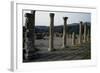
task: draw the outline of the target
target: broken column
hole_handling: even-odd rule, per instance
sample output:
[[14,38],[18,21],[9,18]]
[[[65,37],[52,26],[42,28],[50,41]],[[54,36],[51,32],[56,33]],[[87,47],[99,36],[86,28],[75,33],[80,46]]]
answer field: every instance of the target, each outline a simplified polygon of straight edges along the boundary
[[35,46],[35,12],[37,11],[33,10],[31,11],[32,17],[31,24],[32,22],[30,30],[32,31],[32,37],[33,49]]
[[33,11],[35,10],[31,11],[31,13],[27,13],[25,14],[26,20],[25,26],[26,30],[25,35],[25,48],[26,50],[25,59],[29,59],[31,57],[31,53],[35,51],[35,11]]
[[63,17],[64,21],[63,34],[63,48],[67,47],[66,46],[66,35],[67,29],[66,24],[67,26],[67,21],[68,17]]
[[86,32],[87,27],[87,23],[85,24],[84,25],[84,43],[86,43],[86,39],[87,33],[86,35],[87,30]]
[[79,44],[83,43],[82,42],[82,26],[83,22],[81,21],[79,25]]
[[54,45],[53,47],[54,41],[53,43],[54,38],[53,40],[54,32],[54,13],[50,13],[50,22],[49,35],[49,47],[48,51],[50,51],[54,50]]
[[75,33],[73,31],[72,36],[72,44],[74,47],[75,43]]

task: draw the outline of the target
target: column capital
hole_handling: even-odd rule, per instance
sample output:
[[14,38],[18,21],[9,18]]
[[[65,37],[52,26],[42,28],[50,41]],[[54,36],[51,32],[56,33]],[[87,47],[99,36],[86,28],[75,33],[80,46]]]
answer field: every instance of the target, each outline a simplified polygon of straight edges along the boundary
[[35,14],[36,10],[31,10],[31,14]]
[[25,17],[29,18],[33,16],[31,15],[33,14],[27,13],[26,12]]
[[81,22],[80,20],[80,24],[83,24],[82,20]]
[[64,20],[67,20],[69,18],[67,17],[63,17]]
[[50,13],[50,17],[54,17],[55,14],[54,13]]

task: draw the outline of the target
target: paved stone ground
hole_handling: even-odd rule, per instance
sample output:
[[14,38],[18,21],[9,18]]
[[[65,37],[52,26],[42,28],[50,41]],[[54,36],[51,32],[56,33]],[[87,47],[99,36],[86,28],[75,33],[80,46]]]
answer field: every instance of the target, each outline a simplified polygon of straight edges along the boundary
[[70,60],[78,60],[91,59],[91,48],[90,50],[91,46],[90,48],[90,43],[85,43],[87,44],[82,44],[80,47],[79,45],[65,48],[60,49],[62,48],[58,49],[55,49],[55,51],[47,52],[49,51],[39,51],[34,53],[34,56],[32,56],[32,59],[27,60],[23,60],[24,63],[29,62],[40,62],[44,61],[42,62],[47,61],[57,61]]

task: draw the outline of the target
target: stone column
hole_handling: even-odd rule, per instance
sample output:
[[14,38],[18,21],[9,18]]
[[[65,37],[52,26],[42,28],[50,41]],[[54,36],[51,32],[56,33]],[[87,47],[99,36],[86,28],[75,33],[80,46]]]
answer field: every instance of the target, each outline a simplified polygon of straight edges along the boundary
[[86,35],[87,30],[86,32],[87,27],[87,23],[85,24],[84,25],[84,43],[86,43],[86,37],[87,33]]
[[68,17],[63,17],[64,21],[63,34],[63,48],[67,47],[66,46],[66,37],[67,28],[66,24],[67,26],[67,21]]
[[35,12],[37,11],[33,10],[31,11],[32,17],[32,22],[31,20],[32,26],[31,24],[32,27],[31,28],[33,36],[32,37],[33,41],[32,39],[33,47],[34,49],[35,45]]
[[25,48],[26,50],[25,59],[29,59],[31,56],[33,51],[34,53],[35,49],[35,11],[31,11],[31,13],[27,13],[25,14],[26,20],[25,26],[26,30],[25,35]]
[[83,43],[82,42],[82,26],[83,22],[81,20],[79,27],[79,44]]
[[87,37],[87,42],[91,41],[90,40],[90,33],[88,28]]
[[75,33],[73,31],[72,36],[72,44],[74,47],[75,43]]
[[50,22],[49,35],[49,47],[48,51],[50,51],[54,50],[54,45],[53,47],[54,43],[53,41],[54,39],[53,40],[54,34],[54,13],[50,13]]

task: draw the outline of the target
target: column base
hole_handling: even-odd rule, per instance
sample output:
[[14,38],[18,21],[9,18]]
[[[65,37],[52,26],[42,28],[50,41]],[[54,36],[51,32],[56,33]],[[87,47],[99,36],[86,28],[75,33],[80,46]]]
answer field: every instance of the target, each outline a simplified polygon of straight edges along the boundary
[[39,50],[35,49],[31,49],[29,50],[25,50],[25,52],[23,52],[23,58],[24,60],[28,60],[33,59],[38,57],[37,53],[35,53]]
[[54,49],[48,48],[48,51],[55,51],[57,49],[52,48]]

